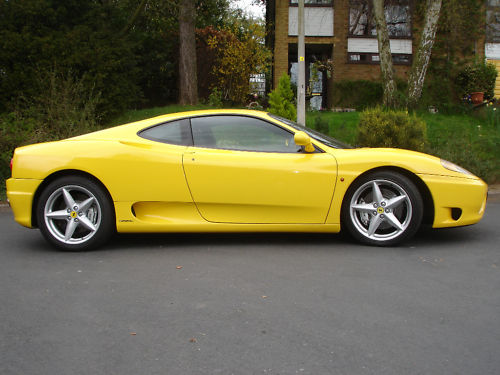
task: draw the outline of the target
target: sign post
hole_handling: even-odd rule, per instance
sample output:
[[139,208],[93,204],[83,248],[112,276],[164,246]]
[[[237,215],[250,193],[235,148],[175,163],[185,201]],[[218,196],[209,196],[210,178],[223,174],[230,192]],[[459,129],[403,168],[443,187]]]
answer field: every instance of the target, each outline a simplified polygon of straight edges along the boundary
[[297,123],[301,125],[305,126],[306,122],[305,103],[305,94],[306,90],[305,75],[305,43],[304,36],[305,32],[304,7],[304,0],[299,0],[298,3],[298,76],[297,99]]

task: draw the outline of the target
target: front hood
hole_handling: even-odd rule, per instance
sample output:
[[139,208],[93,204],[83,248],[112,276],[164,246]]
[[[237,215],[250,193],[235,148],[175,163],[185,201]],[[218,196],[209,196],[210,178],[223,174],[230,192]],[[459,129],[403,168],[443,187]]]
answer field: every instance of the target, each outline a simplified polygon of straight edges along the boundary
[[356,149],[329,149],[328,151],[336,157],[340,166],[347,168],[352,167],[367,170],[382,167],[390,167],[403,168],[417,174],[439,175],[473,179],[479,179],[477,176],[461,173],[444,168],[440,158],[434,156],[419,152],[407,150],[390,148],[358,148]]

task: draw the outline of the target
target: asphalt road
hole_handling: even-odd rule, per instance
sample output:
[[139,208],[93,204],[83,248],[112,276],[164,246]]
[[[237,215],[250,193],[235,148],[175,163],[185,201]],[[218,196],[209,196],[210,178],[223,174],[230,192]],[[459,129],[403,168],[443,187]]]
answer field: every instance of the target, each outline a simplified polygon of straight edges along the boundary
[[477,225],[458,229],[430,231],[419,235],[404,247],[378,248],[359,246],[337,235],[285,234],[253,234],[120,236],[104,249],[85,253],[67,253],[56,251],[46,245],[38,231],[19,227],[8,212],[0,212],[0,375],[117,374],[347,374],[500,374],[500,202],[488,205],[485,218]]

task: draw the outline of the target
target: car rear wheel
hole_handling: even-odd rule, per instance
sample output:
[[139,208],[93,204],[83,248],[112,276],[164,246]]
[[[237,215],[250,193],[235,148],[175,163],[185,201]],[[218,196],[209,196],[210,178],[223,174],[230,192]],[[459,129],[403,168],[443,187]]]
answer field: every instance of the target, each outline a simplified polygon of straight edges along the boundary
[[51,243],[60,249],[73,251],[88,250],[101,245],[107,240],[113,232],[114,218],[112,205],[107,195],[99,185],[93,181],[80,176],[66,176],[52,182],[44,189],[38,201],[37,212],[38,225],[45,238]]
[[380,171],[365,176],[354,182],[345,197],[342,208],[342,224],[355,239],[367,244],[381,246],[388,246],[397,244],[413,236],[420,226],[423,215],[423,203],[422,198],[415,184],[406,177],[398,173],[390,171]]

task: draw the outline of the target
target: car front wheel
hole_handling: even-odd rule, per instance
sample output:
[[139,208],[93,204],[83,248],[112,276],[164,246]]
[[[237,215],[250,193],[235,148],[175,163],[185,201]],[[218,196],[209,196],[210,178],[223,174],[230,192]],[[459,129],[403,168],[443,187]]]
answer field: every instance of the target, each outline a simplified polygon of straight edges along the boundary
[[365,176],[354,182],[345,197],[342,208],[342,225],[347,228],[352,236],[363,243],[380,246],[388,246],[397,244],[413,236],[420,226],[423,215],[423,203],[422,198],[415,184],[406,177],[398,173],[390,171],[380,171]]
[[92,249],[103,244],[113,232],[114,217],[112,205],[107,195],[99,185],[93,181],[80,176],[66,176],[52,182],[44,189],[38,201],[37,214],[39,228],[46,239],[60,249],[76,251]]

